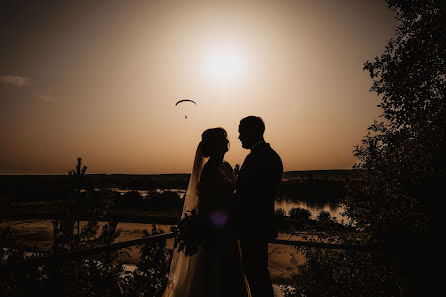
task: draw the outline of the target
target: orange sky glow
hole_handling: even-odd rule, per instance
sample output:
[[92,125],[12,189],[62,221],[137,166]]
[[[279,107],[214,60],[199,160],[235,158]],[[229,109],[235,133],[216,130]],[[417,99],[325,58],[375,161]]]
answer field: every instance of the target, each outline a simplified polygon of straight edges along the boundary
[[[266,126],[265,138],[282,158],[285,170],[342,169],[351,168],[355,161],[352,151],[366,133],[366,128],[380,114],[376,106],[379,98],[369,91],[372,81],[362,68],[365,61],[379,55],[392,35],[397,24],[393,13],[383,1],[354,0],[328,1],[74,1],[70,3],[63,1],[15,1],[0,12],[0,41],[2,45],[0,60],[0,136],[2,141],[0,159],[0,174],[64,174],[75,165],[77,156],[82,157],[89,169],[86,173],[122,173],[135,174],[188,173],[191,169],[196,148],[204,129],[220,126],[227,130],[231,146],[225,158],[232,165],[241,164],[248,151],[242,149],[237,130],[240,119],[249,115],[258,115],[264,119]],[[194,100],[198,106],[187,104],[174,105],[177,101],[186,98]]]

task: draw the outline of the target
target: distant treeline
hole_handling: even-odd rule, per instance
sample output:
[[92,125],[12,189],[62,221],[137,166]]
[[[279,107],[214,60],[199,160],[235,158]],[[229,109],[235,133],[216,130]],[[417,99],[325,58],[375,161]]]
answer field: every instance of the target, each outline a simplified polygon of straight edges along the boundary
[[324,180],[348,180],[360,178],[361,174],[359,170],[343,169],[336,170],[319,170],[297,171],[288,171],[283,173],[283,181],[290,180],[309,180],[313,179]]
[[127,208],[132,208],[142,210],[154,210],[156,211],[170,209],[177,209],[180,214],[183,207],[183,200],[178,193],[170,191],[165,191],[161,193],[155,191],[147,193],[147,195],[143,196],[137,191],[130,191],[122,195],[116,192],[115,193],[117,198],[115,203],[114,208],[118,209]]
[[[73,190],[73,177],[68,175],[4,175],[0,177],[0,199],[5,199],[17,201],[39,201],[62,200],[66,199],[66,194]],[[189,179],[189,174],[142,175],[132,175],[118,174],[114,175],[98,174],[86,174],[82,179],[82,187],[86,189],[103,189],[114,188],[134,190],[176,189],[186,189]]]
[[277,197],[277,199],[301,201],[317,204],[336,203],[346,195],[346,186],[351,183],[361,182],[362,172],[358,170],[314,170],[310,171],[293,171],[284,173]]
[[[352,180],[358,179],[358,172],[350,170],[319,170],[315,171],[300,171],[284,172],[283,179],[279,190],[278,199],[288,199],[304,201],[316,201],[329,202],[334,201],[345,194],[345,185]],[[73,190],[73,181],[72,176],[66,175],[4,175],[0,177],[0,199],[12,201],[40,201],[65,200],[67,193]],[[115,188],[133,190],[178,189],[186,190],[190,174],[133,175],[119,174],[86,174],[83,178],[83,187],[86,189],[110,189]]]

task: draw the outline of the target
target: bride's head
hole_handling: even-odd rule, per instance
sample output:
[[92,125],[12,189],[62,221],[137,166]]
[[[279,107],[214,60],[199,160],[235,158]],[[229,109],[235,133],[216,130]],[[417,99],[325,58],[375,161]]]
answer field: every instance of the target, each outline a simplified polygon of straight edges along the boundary
[[213,128],[205,130],[202,134],[203,155],[204,157],[219,158],[223,158],[224,154],[228,151],[228,146],[229,142],[227,138],[227,132],[223,128],[217,127],[219,128]]

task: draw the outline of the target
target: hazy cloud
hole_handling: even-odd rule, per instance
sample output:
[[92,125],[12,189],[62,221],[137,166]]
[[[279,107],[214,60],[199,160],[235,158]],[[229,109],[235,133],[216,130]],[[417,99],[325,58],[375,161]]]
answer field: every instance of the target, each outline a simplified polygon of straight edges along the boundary
[[29,84],[30,78],[24,76],[8,75],[2,75],[4,76],[0,76],[0,84],[5,85],[16,87],[23,87]]
[[56,101],[56,99],[52,96],[46,95],[43,95],[39,96],[39,99],[43,102],[51,104],[49,103],[55,103]]

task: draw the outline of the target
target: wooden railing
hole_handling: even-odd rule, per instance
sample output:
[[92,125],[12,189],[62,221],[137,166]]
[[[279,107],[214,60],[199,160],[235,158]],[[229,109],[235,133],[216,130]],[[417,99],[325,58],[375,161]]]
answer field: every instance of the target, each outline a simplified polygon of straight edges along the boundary
[[[162,239],[173,238],[175,234],[171,232],[165,233],[128,241],[115,243],[98,247],[75,250],[62,253],[39,257],[33,257],[14,263],[6,265],[9,266],[13,265],[17,267],[21,267],[24,265],[39,265],[60,260],[66,260],[80,257],[84,257],[93,254],[117,250],[147,243]],[[347,250],[358,251],[367,251],[378,248],[376,246],[364,245],[355,245],[335,244],[329,243],[294,240],[288,240],[274,239],[269,242],[275,244],[320,248],[329,249]]]
[[162,239],[173,238],[175,233],[165,233],[163,234],[154,235],[134,240],[122,242],[115,243],[98,247],[74,250],[62,253],[39,257],[32,258],[28,258],[19,262],[16,262],[15,265],[35,265],[44,264],[49,262],[53,262],[61,259],[66,260],[80,257],[84,257],[89,255],[117,250],[137,245],[141,245],[153,241]]

